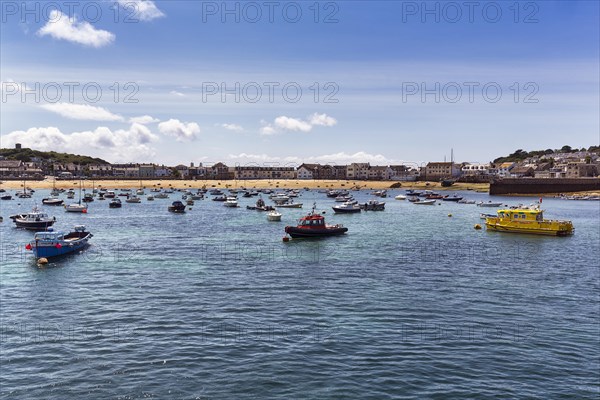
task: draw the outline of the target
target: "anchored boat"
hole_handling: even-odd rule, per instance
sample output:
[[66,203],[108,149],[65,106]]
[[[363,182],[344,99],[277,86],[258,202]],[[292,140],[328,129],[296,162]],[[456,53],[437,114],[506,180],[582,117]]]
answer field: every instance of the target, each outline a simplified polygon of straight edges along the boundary
[[492,216],[486,217],[486,226],[488,230],[504,232],[521,233],[556,236],[566,236],[572,234],[574,230],[572,222],[565,220],[545,220],[543,217],[543,211],[537,207],[528,209],[502,209],[497,211],[497,216]]
[[322,215],[315,213],[316,203],[311,212],[307,215],[299,220],[297,226],[286,226],[284,231],[293,238],[312,238],[332,236],[341,235],[347,232],[349,228],[346,228],[341,225],[325,225],[325,219]]
[[34,207],[32,212],[10,216],[13,221],[17,227],[32,230],[44,230],[48,228],[54,224],[57,218],[53,217],[49,217],[48,214],[40,212],[37,207]]
[[37,232],[34,237],[34,240],[26,245],[25,248],[32,251],[37,258],[49,258],[68,254],[82,249],[88,245],[88,241],[94,236],[91,233],[86,231],[84,226],[80,225],[75,227],[73,231],[68,233],[48,231],[49,232]]
[[168,206],[168,210],[169,212],[178,213],[185,213],[185,208],[186,206],[180,201],[175,201],[171,204],[173,205]]

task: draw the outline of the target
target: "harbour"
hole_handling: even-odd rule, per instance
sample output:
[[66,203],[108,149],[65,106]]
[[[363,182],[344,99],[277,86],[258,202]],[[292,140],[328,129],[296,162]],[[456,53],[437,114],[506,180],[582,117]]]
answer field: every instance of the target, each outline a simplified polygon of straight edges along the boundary
[[[560,238],[473,230],[482,209],[478,205],[439,200],[434,207],[420,207],[394,198],[407,190],[388,190],[384,211],[337,215],[330,207],[338,203],[317,191],[301,191],[297,201],[316,205],[330,224],[342,224],[349,229],[344,235],[317,240],[299,239],[282,242],[283,229],[308,213],[309,207],[281,209],[282,222],[268,222],[264,213],[246,209],[257,198],[238,196],[239,208],[229,208],[206,197],[182,214],[169,213],[166,208],[184,192],[174,190],[167,199],[157,199],[111,209],[106,201],[90,202],[88,214],[61,212],[60,207],[40,206],[42,210],[56,217],[55,229],[84,224],[94,235],[87,249],[41,266],[24,247],[34,233],[14,227],[7,219],[0,225],[3,247],[1,275],[3,382],[3,397],[85,397],[91,390],[95,397],[219,398],[284,397],[294,392],[319,397],[321,382],[337,397],[359,390],[374,398],[387,393],[417,399],[428,386],[433,394],[463,376],[479,376],[477,384],[457,393],[491,393],[499,387],[527,396],[563,393],[586,399],[594,395],[594,372],[585,368],[596,361],[598,291],[598,202],[542,198],[547,216],[572,220],[576,234]],[[475,202],[501,201],[503,205],[530,204],[531,198],[492,196],[471,191],[452,192]],[[15,214],[48,196],[48,190],[36,190],[32,198],[2,202],[2,215]],[[377,198],[367,190],[351,192],[359,204]],[[18,372],[26,369],[40,377],[34,383]],[[356,359],[351,368],[341,363],[339,354]],[[369,378],[387,374],[387,383],[370,383]],[[534,382],[516,379],[521,372],[537,377]],[[434,368],[446,371],[438,376]]]

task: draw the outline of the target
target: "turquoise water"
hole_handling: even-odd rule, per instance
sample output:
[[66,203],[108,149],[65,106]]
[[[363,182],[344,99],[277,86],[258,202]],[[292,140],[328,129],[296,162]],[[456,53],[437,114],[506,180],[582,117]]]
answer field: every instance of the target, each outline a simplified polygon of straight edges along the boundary
[[[167,205],[181,195],[109,210],[108,201],[91,203],[88,215],[65,213],[61,207],[43,207],[58,219],[55,229],[68,229],[83,222],[95,235],[88,250],[39,268],[24,246],[33,233],[15,229],[8,215],[29,210],[48,193],[40,190],[32,199],[2,201],[0,291],[1,398],[114,399],[354,398],[361,399],[410,398],[561,398],[598,399],[600,389],[599,284],[600,202],[543,199],[546,218],[571,219],[577,229],[572,237],[560,238],[495,233],[472,229],[481,212],[494,212],[487,208],[443,202],[440,206],[417,206],[388,197],[385,212],[365,212],[355,215],[332,215],[333,200],[315,192],[302,192],[303,210],[284,209],[282,223],[266,222],[266,214],[244,209],[256,199],[240,198],[240,209],[231,209],[210,200],[198,201],[184,216],[166,212]],[[350,229],[346,236],[317,240],[282,241],[284,227],[305,213],[314,200],[330,223],[342,223]],[[535,199],[493,197],[508,204],[529,203]],[[464,191],[468,198],[487,201],[488,195]],[[352,192],[359,201],[374,198],[365,192]]]

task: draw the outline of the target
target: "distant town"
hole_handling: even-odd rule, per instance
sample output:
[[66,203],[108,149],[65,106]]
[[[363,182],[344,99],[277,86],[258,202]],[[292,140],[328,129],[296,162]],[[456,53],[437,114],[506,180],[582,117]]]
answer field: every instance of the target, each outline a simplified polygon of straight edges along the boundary
[[593,146],[588,149],[572,149],[568,146],[555,150],[538,151],[529,153],[519,150],[507,157],[501,157],[494,162],[482,164],[449,161],[432,161],[419,166],[415,164],[397,165],[372,165],[368,163],[352,163],[348,165],[330,165],[304,163],[296,166],[272,166],[253,163],[232,166],[219,162],[209,165],[191,163],[172,166],[138,163],[112,164],[105,161],[84,156],[71,156],[78,161],[64,162],[72,155],[38,152],[23,148],[18,143],[14,149],[0,149],[0,178],[7,180],[27,179],[38,180],[50,175],[62,180],[79,179],[133,179],[242,180],[276,179],[329,180],[418,181],[422,180],[435,181],[446,179],[468,182],[488,182],[495,178],[583,178],[598,177],[600,169],[600,147]]

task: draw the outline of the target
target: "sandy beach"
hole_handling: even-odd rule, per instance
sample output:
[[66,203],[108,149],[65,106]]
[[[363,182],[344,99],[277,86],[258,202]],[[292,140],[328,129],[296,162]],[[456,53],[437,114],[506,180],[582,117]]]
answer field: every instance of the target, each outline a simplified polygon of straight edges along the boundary
[[[456,191],[457,190],[472,190],[486,193],[489,189],[489,184],[456,183],[451,187],[442,187],[439,182],[413,182],[379,181],[319,180],[190,180],[143,180],[141,184],[143,188],[189,188],[193,189],[206,188],[237,188],[260,189],[265,188],[278,189],[301,189],[305,188],[314,189],[349,189],[356,188],[376,190],[383,189],[389,189],[392,185],[400,183],[403,189],[423,189]],[[103,180],[99,181],[83,180],[82,187],[87,190],[94,188],[116,189],[125,188],[139,188],[141,183],[135,180]],[[50,189],[54,187],[61,189],[79,188],[79,181],[72,180],[66,181],[47,179],[42,181],[26,181],[25,186],[32,189]],[[23,188],[23,181],[3,181],[1,185],[3,189],[17,190]]]

